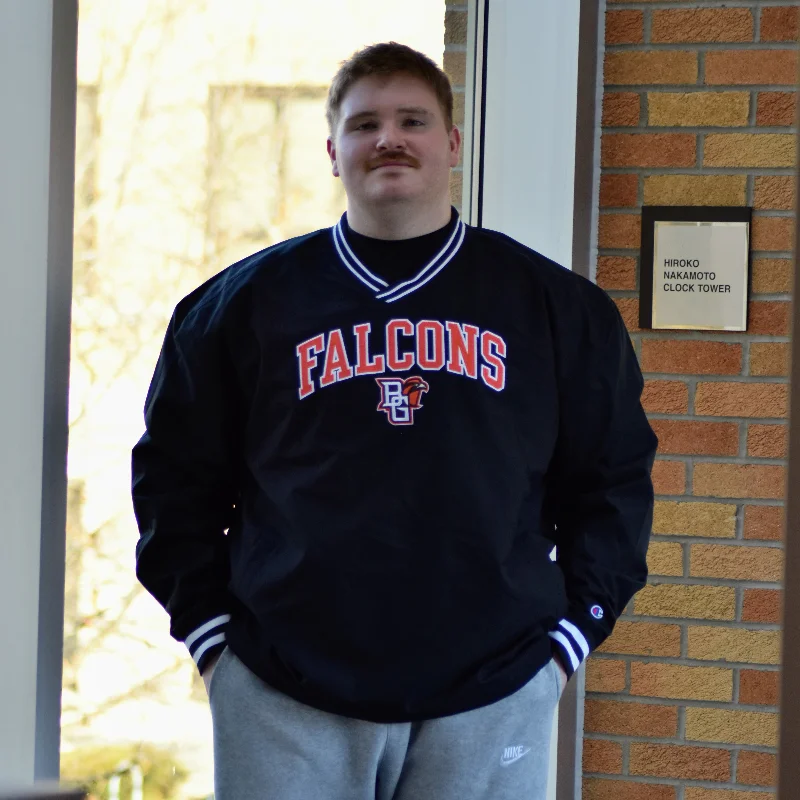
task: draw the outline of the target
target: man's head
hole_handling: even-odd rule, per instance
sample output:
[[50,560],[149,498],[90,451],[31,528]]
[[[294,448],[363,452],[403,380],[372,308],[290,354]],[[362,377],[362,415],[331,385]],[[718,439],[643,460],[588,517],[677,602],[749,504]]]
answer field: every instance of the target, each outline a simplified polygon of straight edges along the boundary
[[344,97],[356,82],[365,77],[389,78],[401,73],[418,79],[427,85],[437,98],[447,130],[451,130],[453,123],[453,95],[449,79],[433,60],[422,53],[407,46],[394,42],[389,42],[369,46],[357,52],[341,65],[330,86],[326,104],[326,114],[330,135],[334,134],[337,126],[340,110]]
[[330,88],[326,111],[330,129],[328,148],[334,175],[342,178],[348,197],[348,207],[366,210],[400,202],[449,209],[449,169],[457,164],[460,148],[460,133],[452,124],[452,92],[448,78],[430,58],[408,47],[393,42],[370,46],[357,53],[341,66]]

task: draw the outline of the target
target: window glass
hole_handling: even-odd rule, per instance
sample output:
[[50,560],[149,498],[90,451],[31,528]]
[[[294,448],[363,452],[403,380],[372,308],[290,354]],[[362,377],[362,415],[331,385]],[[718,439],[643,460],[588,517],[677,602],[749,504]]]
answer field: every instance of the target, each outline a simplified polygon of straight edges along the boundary
[[419,49],[443,63],[445,0],[405,0],[402,7],[365,0],[282,2],[275,0],[80,0],[75,211],[75,258],[70,397],[69,495],[62,734],[63,776],[89,781],[95,797],[136,797],[135,786],[143,782],[144,798],[207,798],[212,792],[211,720],[204,688],[185,647],[170,638],[167,613],[139,586],[134,573],[137,530],[130,502],[130,450],[143,431],[142,407],[170,315],[180,298],[230,263],[283,239],[335,223],[346,204],[340,181],[332,177],[326,150],[325,93],[339,63],[365,44],[395,39]]

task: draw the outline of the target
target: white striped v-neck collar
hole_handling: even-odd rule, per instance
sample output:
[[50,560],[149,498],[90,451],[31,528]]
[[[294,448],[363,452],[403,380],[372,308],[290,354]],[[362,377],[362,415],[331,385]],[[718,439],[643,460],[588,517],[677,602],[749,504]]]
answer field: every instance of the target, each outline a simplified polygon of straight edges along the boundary
[[387,282],[371,271],[357,257],[347,240],[343,223],[345,216],[331,229],[335,248],[340,259],[344,265],[357,279],[374,292],[377,299],[390,303],[405,297],[423,286],[435,277],[454,257],[463,243],[467,227],[456,213],[456,223],[452,232],[447,241],[439,251],[413,277],[390,286]]

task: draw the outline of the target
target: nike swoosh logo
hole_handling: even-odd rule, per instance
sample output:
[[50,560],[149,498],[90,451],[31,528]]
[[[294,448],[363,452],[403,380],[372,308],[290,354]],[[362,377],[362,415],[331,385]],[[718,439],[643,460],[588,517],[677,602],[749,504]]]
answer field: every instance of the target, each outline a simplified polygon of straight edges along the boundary
[[530,752],[531,748],[530,747],[512,758],[506,759],[505,757],[501,759],[501,764],[505,766],[505,765],[509,765],[517,761],[526,755]]

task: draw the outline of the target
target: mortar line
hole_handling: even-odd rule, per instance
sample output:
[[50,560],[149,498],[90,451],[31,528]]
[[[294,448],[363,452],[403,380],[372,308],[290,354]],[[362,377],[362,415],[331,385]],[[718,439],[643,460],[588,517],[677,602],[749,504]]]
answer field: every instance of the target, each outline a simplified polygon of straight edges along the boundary
[[622,774],[626,776],[630,775],[629,774],[630,762],[630,740],[622,742]]
[[750,90],[749,95],[748,124],[751,127],[757,127],[757,104],[758,90]]
[[691,544],[687,542],[685,547],[683,542],[682,544],[683,550],[683,578],[687,580],[691,578]]
[[702,133],[720,135],[778,135],[793,136],[792,126],[765,126],[753,124],[743,125],[642,125],[638,127],[629,125],[604,126],[603,133],[609,135],[641,135],[646,133],[657,134],[665,134],[689,135]]
[[[654,2],[643,2],[643,0],[625,0],[614,4],[614,8],[647,9],[667,10],[676,8],[674,0],[658,0]],[[791,7],[796,6],[796,0],[726,0],[725,7],[738,8],[751,8],[754,2],[760,5]],[[691,7],[716,9],[720,7],[720,0],[693,0]]]
[[[610,654],[594,652],[590,657],[599,660],[628,660],[632,662],[654,664],[662,664],[676,666],[706,667],[732,669],[756,669],[763,672],[780,672],[782,668],[780,664],[766,664],[762,663],[719,661],[685,658],[681,656],[662,656],[636,653],[630,654]],[[633,698],[644,699],[642,695],[632,695]],[[592,693],[593,696],[601,693]],[[762,706],[754,706],[759,709]]]
[[761,712],[767,715],[774,715],[778,706],[766,706],[750,704],[736,704],[731,701],[726,702],[706,700],[697,700],[683,697],[679,698],[644,696],[635,696],[629,699],[621,696],[617,693],[592,693],[592,700],[616,702],[632,705],[641,704],[649,706],[675,706],[679,704],[687,709],[697,709],[727,711],[740,711]]
[[695,41],[693,42],[661,42],[608,44],[606,50],[612,53],[637,52],[687,52],[700,54],[705,50],[709,52],[752,52],[767,51],[794,50],[798,48],[792,41],[760,42],[749,41],[745,42],[709,42]]
[[752,9],[754,21],[754,42],[761,43],[761,7],[757,5]]
[[738,457],[743,458],[747,458],[747,440],[749,429],[749,419],[739,426],[739,453]]

